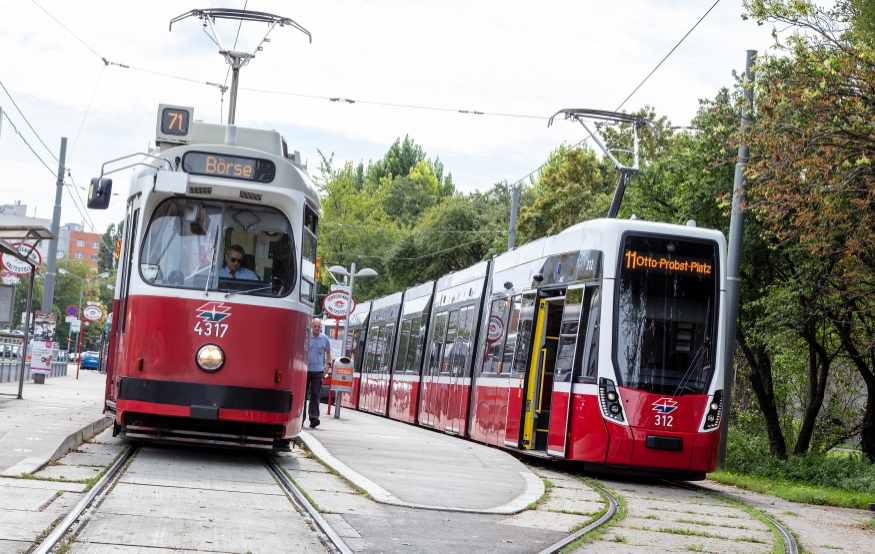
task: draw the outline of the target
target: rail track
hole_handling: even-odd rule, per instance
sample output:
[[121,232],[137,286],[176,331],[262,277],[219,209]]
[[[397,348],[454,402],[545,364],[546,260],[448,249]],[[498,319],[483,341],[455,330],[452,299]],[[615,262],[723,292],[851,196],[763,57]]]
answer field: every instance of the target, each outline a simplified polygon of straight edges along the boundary
[[[147,449],[136,445],[129,445],[99,480],[53,529],[40,544],[31,551],[32,554],[48,554],[85,532],[89,524],[101,511],[101,507],[107,499],[112,497],[114,487],[120,482],[126,471],[138,454]],[[285,473],[270,457],[266,456],[260,459],[273,481],[296,508],[308,525],[312,521],[313,529],[318,536],[318,540],[326,551],[344,554],[352,554],[351,550],[291,481]],[[174,452],[170,449],[163,449],[163,453]],[[190,451],[185,453],[189,458],[192,454]],[[253,455],[249,459],[259,459]],[[148,482],[140,479],[140,483]],[[213,523],[213,518],[208,519]]]

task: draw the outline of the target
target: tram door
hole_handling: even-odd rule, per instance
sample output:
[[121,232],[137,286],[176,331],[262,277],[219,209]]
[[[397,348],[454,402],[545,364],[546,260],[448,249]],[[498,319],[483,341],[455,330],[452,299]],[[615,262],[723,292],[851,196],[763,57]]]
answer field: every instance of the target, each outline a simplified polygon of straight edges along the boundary
[[435,316],[434,329],[431,335],[431,343],[427,345],[428,351],[427,364],[423,372],[420,406],[420,424],[434,427],[434,417],[437,410],[437,391],[440,374],[440,368],[448,316],[446,311]]
[[379,358],[378,371],[375,376],[376,378],[374,403],[371,408],[371,411],[380,413],[386,415],[387,402],[389,387],[390,369],[394,347],[395,329],[395,323],[390,323],[384,328],[385,332],[385,336],[383,339],[382,351]]
[[559,342],[559,334],[564,308],[565,296],[539,299],[532,342],[533,346],[525,382],[525,391],[523,395],[525,401],[522,422],[522,449],[546,450],[550,417],[556,356]]
[[505,445],[516,448],[520,447],[521,432],[520,427],[522,416],[526,407],[526,399],[523,395],[524,391],[524,382],[526,377],[529,357],[531,349],[537,291],[532,291],[523,294],[519,318],[519,324],[511,371],[505,428]]

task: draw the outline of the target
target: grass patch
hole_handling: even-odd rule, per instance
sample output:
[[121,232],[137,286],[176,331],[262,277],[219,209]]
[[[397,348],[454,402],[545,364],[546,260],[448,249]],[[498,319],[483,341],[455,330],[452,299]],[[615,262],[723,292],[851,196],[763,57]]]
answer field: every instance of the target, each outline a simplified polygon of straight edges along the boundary
[[[306,457],[316,461],[325,468],[327,472],[340,478],[343,482],[354,490],[360,495],[373,501],[373,498],[366,490],[349,480],[310,451],[303,448],[301,448],[302,452],[306,453]],[[280,466],[287,475],[289,474],[284,467]],[[297,487],[303,491],[301,487]]]
[[650,514],[646,516],[645,515],[645,519],[659,520],[660,518],[654,514]]
[[721,535],[704,531],[693,530],[684,528],[674,527],[660,527],[655,530],[660,532],[679,535],[690,536],[697,536],[707,538],[728,539],[728,537]]
[[686,550],[690,551],[699,552],[704,552],[704,543],[700,543],[702,544],[691,544],[686,547]]
[[[627,516],[627,506],[624,498],[615,492],[603,487],[613,494],[619,503],[618,511],[610,521],[586,533],[562,549],[559,554],[568,554],[576,550],[584,544],[591,543],[599,538],[611,527],[622,521]],[[583,528],[592,521],[596,521],[606,513],[609,507],[609,503],[608,499],[601,491],[592,485],[598,482],[590,478],[577,476],[572,477],[592,487],[602,498],[605,504],[604,508],[597,513],[590,522],[583,523],[571,529],[572,534]]]
[[321,513],[322,509],[318,505],[309,495],[304,488],[297,484],[297,483],[284,467],[280,466],[280,468],[286,476],[316,511]]
[[627,538],[623,535],[616,532],[611,540],[612,542],[625,543],[627,542]]
[[542,478],[545,487],[545,491],[538,500],[527,505],[527,509],[532,510],[536,509],[541,505],[545,503],[549,500],[549,495],[552,490],[554,486],[551,481],[545,478]]
[[868,504],[873,497],[873,493],[854,492],[836,488],[787,481],[774,477],[764,477],[753,475],[742,475],[724,471],[720,471],[708,475],[708,479],[756,492],[775,496],[792,502],[860,509],[868,509]]
[[875,529],[875,518],[871,518],[873,519],[868,519],[863,521],[864,525],[869,527]]

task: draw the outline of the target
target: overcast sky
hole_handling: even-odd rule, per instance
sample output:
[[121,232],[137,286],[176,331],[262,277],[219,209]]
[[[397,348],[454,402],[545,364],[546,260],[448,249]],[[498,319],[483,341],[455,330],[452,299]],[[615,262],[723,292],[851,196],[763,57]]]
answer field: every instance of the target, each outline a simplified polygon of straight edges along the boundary
[[[441,157],[460,191],[484,189],[501,180],[515,181],[537,167],[558,144],[584,139],[584,129],[563,121],[548,129],[545,118],[563,107],[615,109],[711,6],[714,0],[542,1],[449,2],[308,0],[301,1],[251,0],[247,8],[292,18],[312,33],[313,43],[292,27],[276,28],[264,50],[242,70],[237,125],[278,129],[316,172],[319,151],[335,155],[335,163],[379,159],[395,139],[409,134],[432,157]],[[188,5],[178,1],[133,2],[36,0],[98,54],[91,51],[29,0],[0,0],[0,79],[55,156],[62,136],[68,137],[68,166],[76,183],[84,188],[106,160],[145,150],[154,139],[157,105],[162,102],[195,107],[195,119],[220,122],[220,91],[205,82],[224,83],[227,66],[196,18],[183,20],[168,31],[169,20],[190,8],[223,7],[243,8],[244,0],[205,1]],[[713,97],[720,87],[731,86],[733,69],[742,71],[746,49],[764,51],[771,45],[770,28],[741,20],[741,0],[723,0],[623,108],[632,111],[649,104],[677,125],[687,125],[698,108],[698,98]],[[53,178],[4,120],[0,137],[0,205],[20,200],[42,217],[51,217],[55,186]],[[115,175],[116,196],[109,210],[89,212],[98,231],[122,218],[127,172]],[[0,89],[0,106],[55,173],[57,165]],[[508,117],[369,105],[367,101],[541,117]],[[267,28],[262,24],[244,23],[237,50],[251,49]],[[62,210],[62,223],[83,220],[66,193]],[[355,105],[299,96],[257,92],[250,89],[359,100]],[[224,41],[232,44],[238,26],[229,22],[217,26]],[[132,67],[105,66],[99,57]],[[139,70],[159,72],[196,81],[174,79]]]

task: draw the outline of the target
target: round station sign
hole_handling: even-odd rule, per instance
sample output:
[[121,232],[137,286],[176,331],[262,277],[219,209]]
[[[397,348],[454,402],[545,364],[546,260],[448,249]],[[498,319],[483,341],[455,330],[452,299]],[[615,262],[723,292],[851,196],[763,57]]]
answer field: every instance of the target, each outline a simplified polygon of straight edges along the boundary
[[499,341],[503,337],[504,331],[504,324],[501,317],[493,315],[490,318],[487,336],[487,342],[492,343]]
[[[349,294],[344,291],[334,291],[325,296],[322,304],[324,312],[329,316],[335,319],[344,319],[348,313],[351,313],[355,310],[356,304],[355,300],[350,298]],[[349,306],[350,301],[353,303]]]
[[103,316],[103,312],[100,306],[94,305],[87,305],[83,310],[83,318],[88,321],[97,321]]
[[[32,267],[26,262],[7,253],[3,253],[0,258],[0,262],[7,271],[15,275],[29,275]],[[40,253],[35,249],[31,250],[31,245],[16,242],[11,244],[23,256],[28,256],[29,260],[38,270],[42,262]]]

